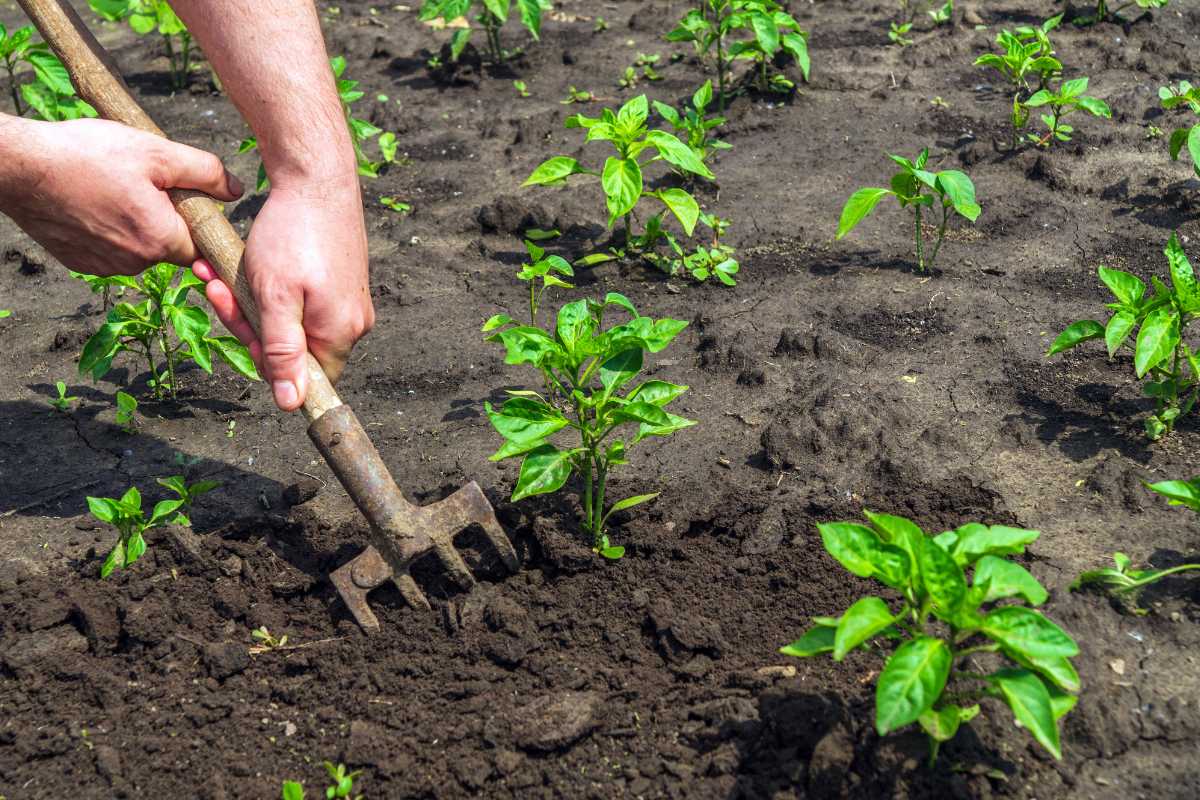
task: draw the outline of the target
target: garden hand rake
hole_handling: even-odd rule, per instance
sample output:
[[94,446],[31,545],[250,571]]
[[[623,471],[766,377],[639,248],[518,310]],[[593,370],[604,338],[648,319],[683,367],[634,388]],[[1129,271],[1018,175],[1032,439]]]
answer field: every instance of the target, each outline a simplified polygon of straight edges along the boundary
[[[349,405],[343,404],[317,360],[309,353],[307,360],[309,390],[302,410],[310,424],[308,434],[370,525],[372,546],[331,574],[330,579],[357,622],[368,634],[379,630],[379,623],[367,601],[368,592],[392,580],[410,606],[429,608],[428,601],[408,572],[411,563],[432,550],[462,589],[470,589],[475,579],[453,544],[453,535],[473,524],[480,526],[511,572],[519,568],[517,556],[480,487],[473,481],[442,501],[418,508],[406,501]],[[79,94],[105,118],[160,136],[164,135],[130,95],[111,60],[66,0],[17,0],[66,68]],[[237,298],[240,309],[256,331],[260,328],[258,310],[241,268],[244,243],[213,200],[193,191],[169,190],[176,211],[186,221],[194,242]]]

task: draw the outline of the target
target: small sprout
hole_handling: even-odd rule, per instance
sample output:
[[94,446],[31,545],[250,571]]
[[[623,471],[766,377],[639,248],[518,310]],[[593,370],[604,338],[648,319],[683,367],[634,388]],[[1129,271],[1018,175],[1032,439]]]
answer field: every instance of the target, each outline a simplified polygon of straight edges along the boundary
[[116,408],[115,422],[128,434],[133,434],[137,424],[135,414],[138,407],[138,402],[133,396],[123,391],[117,391],[116,396]]
[[267,651],[285,647],[288,641],[288,637],[286,634],[277,638],[269,632],[265,625],[251,631],[251,637],[258,642],[263,649]]
[[514,80],[513,85],[521,98],[527,98],[531,96],[529,91],[528,91],[526,82],[522,80]]
[[232,439],[236,436],[236,420],[230,419],[227,424],[225,434],[227,438]]
[[935,26],[939,26],[950,22],[953,16],[954,6],[954,0],[948,0],[941,6],[927,11]]
[[603,17],[597,17],[593,29],[594,34],[606,31],[609,29],[609,25]]
[[573,85],[568,88],[568,96],[559,103],[566,105],[577,103],[589,103],[593,102],[597,99],[595,95],[588,91],[578,89]]
[[930,104],[935,107],[944,109],[948,108],[952,105],[940,96],[936,96],[930,100]]
[[1057,90],[1041,89],[1022,104],[1027,109],[1049,107],[1051,113],[1039,115],[1049,131],[1043,136],[1039,137],[1034,134],[1028,134],[1028,139],[1039,147],[1048,147],[1053,140],[1070,141],[1074,128],[1061,122],[1063,118],[1081,109],[1094,116],[1112,119],[1112,110],[1102,99],[1083,95],[1088,87],[1089,79],[1084,77],[1063,82]]
[[913,39],[906,37],[912,27],[912,22],[898,24],[891,22],[888,37],[891,42],[901,47],[906,47],[913,44]]
[[281,796],[281,800],[305,800],[305,792],[301,783],[294,781],[284,781],[282,785]]
[[76,396],[67,396],[66,392],[67,390],[66,384],[62,381],[58,381],[55,386],[57,393],[57,397],[53,398],[48,401],[51,406],[60,413],[68,413],[71,409],[71,404],[80,399]]
[[0,309],[0,319],[4,319],[10,317],[12,313],[10,309]]
[[[361,770],[349,772],[344,764],[339,763],[336,767],[327,760],[324,765],[333,784],[326,789],[326,800],[333,800],[337,798],[349,798],[354,790],[354,781],[361,774]],[[354,800],[361,800],[360,794]]]
[[1165,135],[1162,129],[1153,124],[1148,124],[1145,135],[1145,140],[1152,140],[1161,138]]
[[1096,8],[1093,15],[1077,17],[1074,21],[1077,26],[1086,26],[1101,22],[1109,21],[1116,22],[1120,21],[1119,13],[1127,8],[1135,6],[1145,11],[1165,7],[1170,0],[1127,0],[1114,9],[1109,8],[1109,0],[1096,0]]
[[[848,199],[842,211],[835,239],[841,239],[874,210],[877,204],[887,196],[895,196],[901,208],[911,208],[914,214],[914,234],[918,269],[924,271],[933,265],[944,239],[951,214],[958,214],[973,223],[982,211],[976,201],[974,185],[966,174],[957,170],[948,170],[935,173],[925,170],[930,150],[924,148],[914,162],[900,156],[888,155],[902,169],[891,178],[890,188],[870,187],[859,189]],[[942,214],[935,243],[927,259],[925,254],[922,210],[940,208]]]
[[402,216],[409,214],[413,207],[408,203],[399,200],[398,198],[390,196],[381,196],[378,201],[385,207]]

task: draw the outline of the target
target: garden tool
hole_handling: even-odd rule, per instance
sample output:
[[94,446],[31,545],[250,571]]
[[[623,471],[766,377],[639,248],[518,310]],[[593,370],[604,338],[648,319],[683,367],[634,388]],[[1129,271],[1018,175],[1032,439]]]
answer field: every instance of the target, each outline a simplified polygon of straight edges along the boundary
[[[433,551],[457,583],[465,590],[474,586],[474,577],[452,543],[454,535],[470,525],[479,525],[510,571],[520,568],[515,550],[497,520],[493,508],[475,481],[445,499],[425,506],[414,506],[405,499],[351,408],[342,402],[317,360],[310,353],[307,358],[308,392],[302,411],[309,423],[308,435],[369,523],[371,546],[330,575],[331,581],[359,625],[369,634],[379,630],[379,622],[366,600],[369,592],[391,580],[409,605],[429,609],[429,602],[408,571],[419,557]],[[64,65],[80,95],[104,117],[159,136],[165,135],[130,95],[113,62],[66,0],[17,0]],[[260,329],[258,310],[241,266],[245,245],[216,202],[194,191],[172,190],[168,192],[178,213],[186,222],[195,243],[223,281],[233,289],[242,313],[256,330]]]

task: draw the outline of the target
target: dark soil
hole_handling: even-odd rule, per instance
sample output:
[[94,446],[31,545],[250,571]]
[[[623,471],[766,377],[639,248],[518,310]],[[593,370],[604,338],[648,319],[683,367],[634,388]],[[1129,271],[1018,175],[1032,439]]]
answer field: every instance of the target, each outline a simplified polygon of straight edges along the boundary
[[[743,267],[736,289],[695,285],[635,266],[608,264],[578,276],[581,293],[625,292],[644,313],[695,320],[649,371],[693,388],[679,404],[700,426],[636,450],[615,491],[663,491],[657,503],[623,517],[613,536],[630,550],[620,563],[601,563],[575,534],[574,507],[566,496],[509,504],[517,467],[485,460],[497,445],[481,403],[535,376],[506,366],[476,330],[490,314],[522,309],[519,232],[531,223],[567,232],[554,249],[575,258],[606,240],[598,191],[517,189],[540,159],[580,151],[578,132],[562,130],[568,84],[620,103],[619,76],[638,52],[682,53],[646,91],[677,102],[705,78],[692,54],[660,39],[685,2],[562,2],[538,43],[508,69],[483,66],[435,81],[424,68],[439,39],[402,6],[344,1],[323,14],[331,52],[347,54],[350,76],[363,82],[372,121],[397,133],[412,162],[365,183],[378,326],[357,350],[342,387],[404,488],[423,503],[475,478],[493,500],[524,561],[520,574],[504,579],[485,549],[471,550],[481,587],[466,595],[418,568],[435,613],[413,612],[388,590],[372,596],[384,630],[368,640],[350,620],[325,577],[365,544],[364,525],[305,437],[301,418],[277,416],[264,389],[225,373],[186,372],[179,403],[145,403],[142,430],[130,437],[113,424],[113,393],[125,383],[144,393],[145,375],[129,365],[95,385],[78,381],[73,360],[101,315],[98,301],[2,218],[0,294],[14,315],[0,324],[0,692],[0,795],[16,798],[277,797],[282,779],[301,779],[319,795],[325,758],[361,768],[365,797],[850,797],[1191,798],[1200,796],[1199,582],[1181,577],[1146,593],[1147,616],[1130,616],[1097,595],[1067,593],[1067,584],[1117,549],[1160,567],[1197,559],[1196,520],[1145,491],[1140,481],[1193,475],[1200,435],[1194,420],[1153,446],[1141,434],[1142,399],[1127,355],[1109,363],[1098,346],[1047,361],[1045,347],[1068,322],[1102,313],[1097,264],[1165,276],[1162,246],[1174,230],[1199,259],[1198,184],[1146,126],[1173,127],[1157,109],[1157,86],[1195,76],[1200,12],[1183,0],[1134,23],[1055,33],[1062,61],[1114,107],[1115,119],[1075,118],[1076,140],[1047,152],[1006,152],[1007,95],[994,76],[970,66],[1002,27],[1040,20],[1063,6],[1043,0],[975,4],[988,28],[921,29],[911,49],[886,46],[892,2],[791,3],[812,36],[813,79],[792,99],[741,96],[731,107],[708,207],[732,220]],[[932,771],[919,733],[879,738],[872,729],[877,653],[799,662],[776,654],[818,615],[837,615],[868,585],[848,577],[821,549],[815,522],[857,517],[863,507],[911,516],[931,532],[975,519],[1041,529],[1025,563],[1053,592],[1046,612],[1080,640],[1083,696],[1064,726],[1064,760],[1054,763],[994,702],[948,746]],[[842,243],[831,242],[839,207],[852,189],[888,179],[887,151],[912,154],[925,145],[935,167],[969,169],[985,209],[976,227],[954,232],[931,276],[915,273],[907,224],[895,209],[883,209]],[[176,138],[222,153],[249,185],[258,162],[232,153],[247,130],[201,68],[185,93],[169,94],[164,59],[122,27],[100,30],[148,111]],[[88,521],[83,498],[139,486],[155,499],[154,478],[179,473],[223,482],[194,513],[194,530],[156,530],[144,561],[104,582],[96,574],[115,533]],[[250,655],[250,629],[265,625],[295,648]],[[58,379],[83,399],[65,416],[46,405]],[[231,211],[244,229],[263,202],[252,196]],[[381,208],[380,194],[411,202],[411,218]],[[513,78],[526,80],[533,97],[517,98]]]

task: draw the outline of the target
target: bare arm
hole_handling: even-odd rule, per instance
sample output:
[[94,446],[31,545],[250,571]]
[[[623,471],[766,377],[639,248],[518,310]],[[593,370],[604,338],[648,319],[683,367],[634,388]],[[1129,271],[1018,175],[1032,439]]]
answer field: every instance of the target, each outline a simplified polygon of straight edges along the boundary
[[257,338],[238,312],[231,293],[202,262],[195,271],[208,282],[208,297],[224,323],[250,346],[272,384],[277,403],[288,411],[301,405],[306,391],[305,352],[311,350],[335,381],[355,341],[373,325],[374,316],[369,294],[366,239],[355,157],[313,3],[309,0],[174,0],[173,7],[201,45],[234,102],[255,133],[271,185],[270,197],[252,226],[244,266],[262,313],[262,336]]

